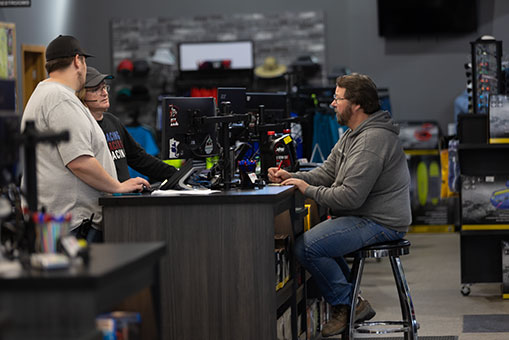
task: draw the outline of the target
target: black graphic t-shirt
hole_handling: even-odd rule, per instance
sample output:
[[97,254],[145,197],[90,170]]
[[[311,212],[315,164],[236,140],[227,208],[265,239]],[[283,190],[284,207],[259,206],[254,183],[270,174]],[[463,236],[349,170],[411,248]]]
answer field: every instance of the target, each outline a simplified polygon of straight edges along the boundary
[[161,181],[170,177],[177,169],[163,162],[159,159],[147,153],[134,139],[125,128],[118,118],[111,113],[105,112],[102,120],[98,122],[105,135],[110,152],[115,164],[119,181],[122,182],[130,178],[128,166],[141,173],[149,177],[150,180],[157,181]]

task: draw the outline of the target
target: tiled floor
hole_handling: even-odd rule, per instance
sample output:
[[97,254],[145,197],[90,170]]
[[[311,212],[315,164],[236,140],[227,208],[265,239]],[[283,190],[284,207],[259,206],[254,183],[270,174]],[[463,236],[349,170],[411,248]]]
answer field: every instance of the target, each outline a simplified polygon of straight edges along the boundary
[[[470,296],[461,295],[459,233],[432,234],[428,233],[414,234],[406,236],[413,244],[409,255],[401,257],[408,283],[411,291],[417,319],[420,325],[419,335],[424,336],[455,335],[461,340],[509,340],[509,333],[463,333],[463,315],[470,314],[509,314],[509,300],[503,300],[501,296],[501,285],[489,283],[478,284],[472,285]],[[377,312],[376,320],[396,320],[400,318],[400,311],[389,261],[385,257],[380,263],[373,260],[366,263],[361,286],[363,296],[368,299]]]

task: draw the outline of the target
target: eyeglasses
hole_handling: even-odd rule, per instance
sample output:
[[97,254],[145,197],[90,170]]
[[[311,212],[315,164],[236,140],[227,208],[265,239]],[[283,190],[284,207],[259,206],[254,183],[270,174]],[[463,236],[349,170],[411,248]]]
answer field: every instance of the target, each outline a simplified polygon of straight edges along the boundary
[[346,98],[342,97],[335,96],[337,95],[335,93],[333,96],[333,101],[338,102],[342,100],[346,100]]
[[106,84],[102,84],[92,88],[86,88],[87,93],[88,92],[97,93],[95,94],[102,93],[105,89],[108,93],[110,89],[110,85]]

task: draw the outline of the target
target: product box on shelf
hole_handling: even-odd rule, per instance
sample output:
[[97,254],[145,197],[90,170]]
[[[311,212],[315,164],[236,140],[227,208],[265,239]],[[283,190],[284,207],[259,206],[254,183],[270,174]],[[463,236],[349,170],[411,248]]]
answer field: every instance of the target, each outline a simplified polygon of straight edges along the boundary
[[402,121],[398,122],[400,129],[399,138],[404,149],[437,149],[439,140],[440,132],[438,124],[435,122],[418,122]]
[[490,95],[489,120],[489,143],[509,143],[509,96],[503,95]]
[[275,249],[276,273],[276,290],[278,290],[284,286],[288,282],[290,278],[290,263],[287,250],[284,247]]
[[430,150],[426,153],[420,152],[419,153],[406,151],[411,181],[410,188],[412,219],[412,225],[448,225],[454,223],[454,205],[457,201],[456,198],[450,198],[442,199],[440,196],[442,183],[442,179],[440,157],[438,150]]
[[278,290],[281,288],[282,276],[282,262],[281,253],[279,249],[275,249],[274,253],[275,255],[275,279],[276,277],[275,284],[276,290]]
[[291,308],[289,308],[285,310],[285,311],[277,320],[277,325],[276,323],[277,331],[277,339],[280,340],[291,340],[293,337],[292,338],[291,320]]
[[288,282],[290,278],[290,263],[289,258],[290,244],[289,246],[290,239],[289,235],[285,234],[275,234],[275,250],[276,272],[276,290],[278,290],[284,286]]
[[509,175],[485,176],[473,176],[461,175],[461,197],[462,225],[477,224],[485,225],[502,224],[509,224]]
[[124,311],[115,311],[113,312],[99,315],[96,319],[97,328],[102,331],[104,340],[141,340],[141,318],[140,313]]

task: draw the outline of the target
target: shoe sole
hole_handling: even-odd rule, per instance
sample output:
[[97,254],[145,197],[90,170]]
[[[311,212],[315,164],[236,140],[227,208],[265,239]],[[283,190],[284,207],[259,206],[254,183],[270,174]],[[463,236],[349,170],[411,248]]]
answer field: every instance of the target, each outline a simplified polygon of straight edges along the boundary
[[368,308],[366,308],[366,312],[363,314],[356,315],[356,321],[354,322],[361,322],[369,320],[373,318],[376,314],[376,313],[371,306],[368,306]]
[[334,336],[336,336],[342,333],[346,330],[346,327],[345,327],[339,331],[332,334],[324,335],[322,330],[321,336],[324,338],[328,338]]

